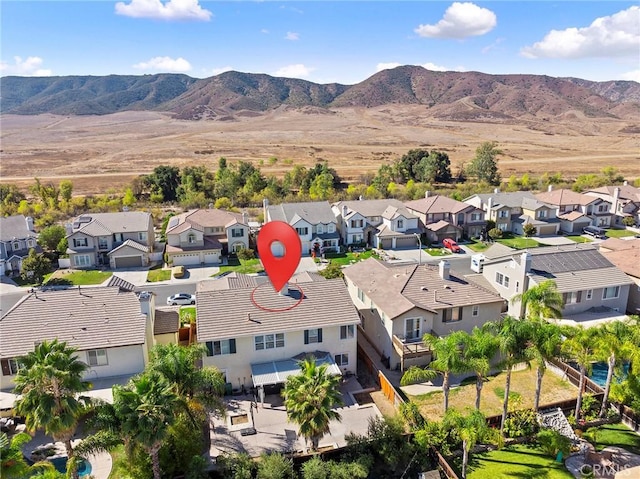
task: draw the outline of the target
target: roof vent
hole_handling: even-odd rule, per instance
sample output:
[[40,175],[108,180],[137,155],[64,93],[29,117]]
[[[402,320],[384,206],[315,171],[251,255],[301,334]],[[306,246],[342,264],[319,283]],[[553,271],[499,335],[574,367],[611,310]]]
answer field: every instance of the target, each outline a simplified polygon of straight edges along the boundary
[[428,288],[426,286],[422,286],[421,289],[423,291],[428,291]]
[[451,286],[447,285],[446,286],[445,284],[444,289],[450,290],[452,289]]

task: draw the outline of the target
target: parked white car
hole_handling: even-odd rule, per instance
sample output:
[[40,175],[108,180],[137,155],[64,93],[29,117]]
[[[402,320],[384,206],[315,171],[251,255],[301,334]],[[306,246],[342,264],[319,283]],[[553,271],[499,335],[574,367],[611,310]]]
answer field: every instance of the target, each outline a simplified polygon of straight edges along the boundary
[[172,295],[167,298],[167,305],[173,305],[171,306],[180,305],[196,305],[196,296],[186,293],[178,293],[173,295]]

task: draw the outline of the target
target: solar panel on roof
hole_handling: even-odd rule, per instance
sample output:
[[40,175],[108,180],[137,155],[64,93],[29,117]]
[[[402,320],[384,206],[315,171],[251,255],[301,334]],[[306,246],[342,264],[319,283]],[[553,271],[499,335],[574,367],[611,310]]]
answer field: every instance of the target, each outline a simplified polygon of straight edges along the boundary
[[173,217],[169,220],[168,227],[169,229],[173,228],[178,224],[179,220],[179,218],[177,217]]

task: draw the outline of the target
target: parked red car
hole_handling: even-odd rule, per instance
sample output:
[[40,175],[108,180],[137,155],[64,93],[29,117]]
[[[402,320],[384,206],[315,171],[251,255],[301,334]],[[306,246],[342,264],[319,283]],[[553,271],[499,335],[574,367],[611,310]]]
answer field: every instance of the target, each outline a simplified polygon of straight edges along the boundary
[[448,249],[453,253],[460,253],[463,251],[457,243],[451,238],[444,238],[442,242],[444,248]]

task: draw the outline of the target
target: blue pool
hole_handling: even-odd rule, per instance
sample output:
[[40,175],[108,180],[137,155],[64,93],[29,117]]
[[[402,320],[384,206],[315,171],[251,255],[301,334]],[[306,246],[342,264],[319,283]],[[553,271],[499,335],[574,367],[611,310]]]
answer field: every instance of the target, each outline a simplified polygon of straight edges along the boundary
[[[605,386],[608,371],[608,367],[606,363],[594,363],[593,366],[591,375],[589,377],[597,384],[603,387]],[[629,363],[623,365],[623,376],[620,378],[616,378],[615,371],[613,381],[619,380],[620,381],[624,379],[628,373],[629,367]]]
[[[79,477],[87,476],[91,474],[92,469],[90,463],[84,460],[79,461],[78,471]],[[59,458],[50,459],[56,469],[60,472],[66,472],[67,457],[57,457]]]

